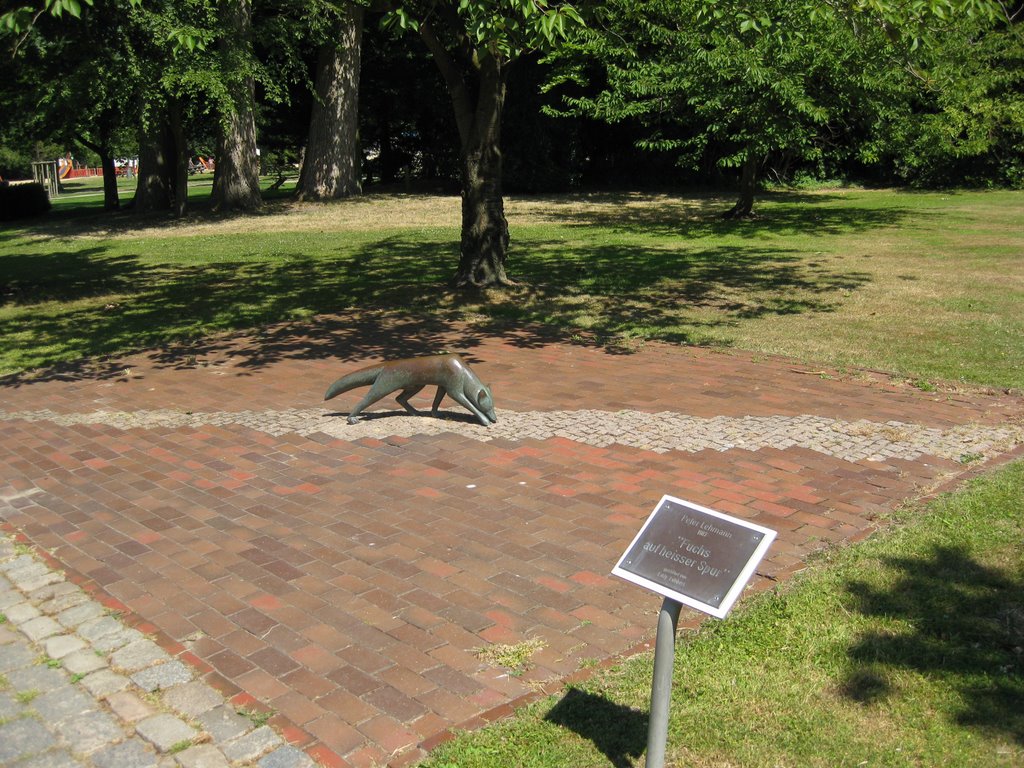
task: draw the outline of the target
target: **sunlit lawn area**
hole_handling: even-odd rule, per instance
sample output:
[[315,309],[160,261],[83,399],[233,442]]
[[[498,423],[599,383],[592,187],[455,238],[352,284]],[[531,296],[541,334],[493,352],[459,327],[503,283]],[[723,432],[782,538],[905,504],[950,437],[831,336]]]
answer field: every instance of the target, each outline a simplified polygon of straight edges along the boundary
[[[513,241],[508,270],[521,286],[480,296],[454,294],[446,288],[458,255],[459,202],[457,197],[381,193],[330,204],[296,204],[281,194],[255,216],[216,216],[202,210],[210,179],[199,178],[191,191],[197,210],[184,221],[101,215],[102,198],[62,196],[49,217],[0,230],[0,374],[288,320],[316,322],[317,313],[364,309],[470,322],[483,329],[535,322],[572,339],[583,334],[628,353],[649,338],[794,357],[813,365],[880,369],[928,388],[928,381],[1024,389],[1024,192],[905,192],[855,189],[765,193],[754,221],[724,222],[717,216],[731,201],[713,195],[621,193],[509,199],[508,209]],[[1024,468],[1020,461],[926,507],[903,508],[889,530],[854,548],[825,552],[801,577],[743,603],[735,614],[679,641],[668,757],[674,766],[1018,766],[1024,763]],[[640,655],[520,712],[515,717],[440,747],[425,764],[430,768],[639,766],[643,761],[652,658]]]
[[[1017,192],[918,193],[838,189],[815,192],[767,193],[754,221],[724,222],[716,215],[729,206],[728,198],[698,195],[606,194],[509,199],[508,208],[512,237],[509,271],[522,287],[481,297],[452,295],[445,286],[457,260],[459,207],[458,197],[382,194],[328,204],[296,204],[278,197],[256,216],[218,217],[201,211],[180,222],[98,214],[101,197],[75,202],[75,194],[60,197],[50,217],[0,230],[0,372],[11,372],[193,336],[362,307],[502,323],[537,322],[627,348],[649,338],[789,355],[830,366],[868,366],[914,380],[942,379],[1003,387],[1024,387],[1024,194]],[[210,177],[192,177],[191,199],[200,201],[209,194]]]

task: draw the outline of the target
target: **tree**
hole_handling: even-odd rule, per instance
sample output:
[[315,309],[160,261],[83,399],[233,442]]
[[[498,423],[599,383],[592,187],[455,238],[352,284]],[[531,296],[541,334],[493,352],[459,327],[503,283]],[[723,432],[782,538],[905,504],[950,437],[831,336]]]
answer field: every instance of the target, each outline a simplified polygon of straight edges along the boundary
[[[20,47],[32,34],[40,20],[48,18],[61,19],[66,13],[69,17],[80,18],[83,4],[92,7],[94,0],[29,0],[30,5],[19,4],[15,7],[0,14],[0,34],[7,38],[11,44],[10,52],[12,60],[16,57]],[[138,5],[142,0],[128,0],[133,5]]]
[[[640,145],[648,149],[673,152],[682,164],[697,166],[710,152],[719,166],[739,170],[739,198],[726,217],[751,216],[759,172],[769,156],[779,154],[813,163],[842,150],[860,129],[878,124],[896,90],[905,84],[918,50],[939,35],[943,20],[960,10],[962,18],[988,18],[993,7],[982,0],[965,0],[955,5],[947,0],[905,4],[879,2],[856,12],[824,2],[795,3],[784,0],[652,0],[639,5],[632,0],[610,0],[595,11],[595,22],[580,30],[577,39],[558,53],[560,68],[547,87],[561,91],[569,112],[615,121],[638,119],[650,129]],[[600,61],[604,83],[596,92],[568,93],[566,88],[584,86],[594,81],[591,61]]]
[[187,174],[188,152],[182,118],[182,106],[178,99],[168,94],[150,93],[145,100],[144,117],[140,122],[138,175],[133,209],[140,215],[158,211],[172,211],[175,216],[183,216],[187,209]]
[[129,128],[136,117],[134,96],[139,79],[129,41],[132,35],[130,18],[112,2],[91,3],[85,14],[77,4],[50,1],[30,15],[23,8],[21,17],[14,12],[1,16],[0,29],[6,30],[12,43],[10,52],[15,64],[13,76],[0,87],[11,90],[10,99],[3,99],[9,108],[28,116],[22,128],[24,141],[30,137],[59,142],[69,148],[77,144],[98,155],[104,176],[104,208],[112,211],[119,207],[114,157],[134,145]]
[[[134,206],[138,213],[173,209],[180,216],[186,211],[189,124],[205,115],[211,103],[223,117],[220,143],[225,159],[215,180],[214,202],[222,210],[259,206],[258,158],[255,143],[254,61],[250,41],[251,9],[248,2],[217,3],[213,0],[165,0],[143,4],[137,0],[81,0],[49,0],[35,0],[36,4],[0,16],[0,28],[15,40],[14,50],[42,49],[62,52],[50,55],[51,69],[34,87],[32,97],[53,103],[53,109],[35,109],[42,116],[54,114],[52,131],[74,131],[74,138],[97,153],[103,161],[107,208],[118,206],[111,142],[124,133],[123,126],[134,126],[138,134],[131,140],[139,155],[138,178]],[[59,22],[60,35],[49,29]]]
[[569,27],[582,21],[572,5],[553,5],[544,0],[415,0],[394,10],[388,18],[395,27],[417,30],[435,62],[447,87],[458,131],[462,194],[462,226],[459,264],[453,282],[456,287],[482,287],[512,284],[504,269],[510,240],[502,193],[501,123],[510,65],[527,50],[552,50],[563,41]]
[[640,143],[643,148],[674,153],[681,164],[697,167],[710,152],[718,166],[739,170],[738,200],[726,217],[751,216],[759,171],[769,154],[782,152],[808,161],[819,158],[850,121],[852,112],[872,110],[866,75],[879,45],[879,35],[869,31],[859,36],[832,13],[809,13],[805,6],[781,0],[757,0],[740,4],[699,0],[657,0],[638,6],[628,0],[611,0],[602,10],[599,21],[585,29],[570,53],[562,55],[563,65],[550,87],[582,82],[590,59],[598,59],[604,66],[605,86],[595,94],[564,95],[570,109],[611,121],[639,119],[649,130]]
[[139,158],[134,210],[139,215],[168,210],[181,217],[187,210],[187,166],[189,154],[184,120],[189,100],[183,83],[203,80],[197,73],[212,69],[211,57],[206,53],[204,44],[192,44],[187,56],[181,38],[183,28],[194,29],[197,23],[208,31],[213,21],[211,11],[202,3],[186,6],[172,1],[133,8],[130,13],[135,25],[133,41],[140,86],[135,96],[137,101],[138,151]]
[[[254,19],[252,2],[219,2],[215,0],[165,0],[143,4],[136,13],[147,46],[139,57],[148,74],[141,125],[139,191],[136,198],[139,210],[159,209],[172,205],[177,216],[185,213],[189,159],[197,149],[214,145],[217,159],[212,200],[215,211],[253,210],[261,206],[259,153],[256,144],[257,84],[261,87],[263,104],[286,100],[286,84],[293,76],[297,48],[289,4],[272,8]],[[258,58],[253,47],[257,34],[265,38],[281,35],[264,46],[262,54],[273,63],[267,65]],[[206,132],[212,123],[216,135],[211,141]]]
[[359,100],[360,62],[364,10],[362,6],[346,2],[339,8],[330,26],[330,37],[320,45],[316,63],[315,95],[303,163],[296,192],[300,199],[317,200],[349,196],[360,192]]
[[252,6],[250,0],[232,0],[218,3],[219,17],[219,35],[218,44],[223,82],[226,87],[226,97],[221,103],[222,111],[220,117],[215,171],[212,195],[214,209],[223,212],[238,210],[255,210],[262,205],[259,183],[259,160],[256,142],[256,126],[255,79],[252,54]]
[[1019,28],[1019,18],[1024,15],[1024,7],[1018,6],[1015,14],[992,24],[983,19],[967,20],[948,29],[920,51],[914,77],[894,98],[876,135],[862,146],[861,153],[875,162],[891,162],[897,179],[919,186],[1003,184],[1018,187],[1024,186],[1024,39]]

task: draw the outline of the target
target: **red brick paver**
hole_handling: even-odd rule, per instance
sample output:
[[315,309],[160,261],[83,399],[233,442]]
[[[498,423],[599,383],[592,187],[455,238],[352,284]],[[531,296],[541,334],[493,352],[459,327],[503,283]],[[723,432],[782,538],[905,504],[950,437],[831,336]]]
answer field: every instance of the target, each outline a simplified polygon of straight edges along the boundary
[[[778,529],[779,537],[751,585],[755,590],[793,572],[816,547],[869,534],[879,513],[966,471],[958,461],[933,457],[852,462],[804,448],[659,453],[616,445],[597,447],[565,438],[477,441],[453,433],[349,441],[322,434],[273,434],[235,424],[124,429],[101,423],[60,426],[52,421],[0,420],[0,517],[104,597],[118,602],[224,691],[277,711],[273,723],[312,754],[358,767],[389,759],[404,765],[454,726],[483,722],[534,694],[538,681],[561,681],[592,660],[624,653],[650,635],[660,599],[607,574],[661,494],[669,493]],[[652,344],[628,356],[523,332],[485,335],[407,323],[384,323],[363,315],[323,319],[315,328],[284,327],[256,336],[237,336],[186,349],[141,354],[85,370],[0,382],[0,410],[64,413],[111,411],[233,412],[319,408],[326,384],[365,359],[450,348],[465,353],[505,411],[668,411],[705,418],[814,415],[843,420],[897,421],[944,429],[967,423],[998,424],[1022,417],[1024,404],[1015,397],[917,392],[872,375],[855,380],[825,379],[792,362]],[[479,661],[475,648],[541,639],[534,667],[517,679]],[[350,395],[329,404],[341,413],[359,397]]]

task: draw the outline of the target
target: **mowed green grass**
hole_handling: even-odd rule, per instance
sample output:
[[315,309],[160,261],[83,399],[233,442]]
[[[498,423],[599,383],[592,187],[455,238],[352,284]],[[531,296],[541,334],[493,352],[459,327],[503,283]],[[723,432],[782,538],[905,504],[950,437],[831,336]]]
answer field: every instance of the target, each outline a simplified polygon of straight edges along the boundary
[[[676,653],[667,758],[668,766],[768,768],[779,766],[952,766],[986,768],[1024,765],[1024,527],[1024,463],[1017,462],[927,506],[904,508],[891,528],[859,546],[826,552],[795,580],[743,602],[726,621],[707,621],[698,632],[679,637]],[[465,734],[434,751],[422,768],[620,768],[643,765],[653,658],[648,653],[627,660],[481,731]],[[659,598],[637,594],[657,608]]]
[[[913,380],[947,380],[1002,387],[1024,387],[1024,194],[1017,192],[918,193],[838,189],[815,192],[764,194],[753,221],[725,222],[718,217],[730,200],[708,195],[601,194],[509,199],[507,207],[513,240],[507,268],[520,287],[468,296],[447,289],[458,258],[459,201],[457,197],[383,194],[319,205],[299,205],[277,198],[256,216],[220,217],[201,212],[181,222],[137,218],[128,213],[106,216],[68,197],[59,199],[50,217],[0,230],[0,372],[8,373],[238,328],[248,328],[348,309],[370,308],[487,324],[539,324],[630,349],[647,338],[781,354],[828,366],[876,368]],[[209,191],[201,178],[191,194],[199,201]]]

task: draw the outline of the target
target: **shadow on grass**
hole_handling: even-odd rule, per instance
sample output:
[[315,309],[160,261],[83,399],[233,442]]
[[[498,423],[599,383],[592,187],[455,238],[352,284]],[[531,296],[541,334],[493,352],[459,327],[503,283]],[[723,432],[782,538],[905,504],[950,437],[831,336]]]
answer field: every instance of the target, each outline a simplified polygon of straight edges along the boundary
[[[1,258],[0,333],[8,367],[28,369],[163,345],[154,355],[156,364],[173,366],[190,357],[242,346],[225,336],[196,340],[238,329],[263,328],[254,344],[236,352],[249,370],[285,358],[333,357],[346,360],[420,353],[441,344],[458,322],[462,350],[475,346],[483,335],[501,335],[524,347],[543,346],[572,334],[577,343],[599,343],[611,352],[630,353],[629,339],[637,336],[681,343],[728,345],[729,327],[756,318],[834,311],[848,294],[869,282],[868,275],[755,236],[759,233],[866,231],[900,222],[906,210],[834,202],[840,195],[773,194],[770,215],[748,222],[723,222],[709,215],[721,198],[606,194],[542,199],[547,219],[568,225],[672,234],[668,242],[607,243],[599,237],[568,247],[564,241],[526,235],[514,239],[508,266],[524,284],[514,290],[455,295],[446,286],[457,259],[457,243],[410,233],[355,245],[344,240],[312,257],[298,246],[267,260],[194,264],[154,263],[153,254],[115,254],[104,244],[71,251],[64,238],[69,227],[33,225],[55,245],[52,254],[18,254],[16,244]],[[153,217],[90,216],[74,223],[74,234],[155,224]],[[751,238],[725,246],[716,236],[740,231]],[[115,362],[105,371],[90,362],[88,376],[119,375]],[[65,364],[53,376],[84,375],[84,367]],[[65,303],[67,307],[31,309],[47,300]],[[359,310],[358,317],[308,319]],[[10,387],[25,379],[16,374],[2,382]],[[167,226],[182,227],[181,222],[166,218]],[[199,220],[221,216],[198,212]],[[300,325],[269,328],[290,321]]]
[[[851,200],[842,192],[830,193],[772,192],[759,195],[753,218],[731,220],[723,219],[721,214],[733,205],[734,199],[715,195],[656,195],[622,192],[550,197],[530,198],[530,202],[543,204],[545,218],[554,222],[577,227],[601,227],[617,231],[638,232],[664,236],[757,238],[767,234],[778,235],[810,234],[825,235],[851,234],[904,223],[911,217],[918,219],[935,214],[894,204],[881,207]],[[637,205],[652,200],[657,204]]]
[[208,188],[199,192],[190,187],[188,213],[183,217],[174,216],[170,211],[136,212],[132,207],[134,191],[120,197],[121,208],[113,211],[104,210],[101,194],[82,200],[75,200],[70,196],[59,198],[53,208],[44,216],[12,222],[0,229],[0,244],[6,240],[28,235],[38,240],[59,239],[71,236],[88,236],[129,235],[138,230],[180,230],[191,225],[226,222],[243,219],[257,219],[280,214],[287,211],[295,202],[290,190],[263,190],[263,205],[258,211],[241,211],[219,212],[212,209]]
[[4,272],[0,280],[0,306],[38,303],[48,301],[68,301],[129,291],[144,277],[143,267],[133,257],[108,257],[106,247],[96,246],[79,250],[56,251],[42,255],[11,254],[0,257]]
[[[844,294],[867,283],[868,274],[804,260],[789,250],[752,245],[704,247],[687,243],[667,248],[627,244],[582,246],[568,253],[563,242],[524,238],[515,253],[517,267],[528,283],[524,287],[487,296],[454,294],[445,285],[456,259],[454,243],[424,240],[422,235],[401,235],[361,244],[341,244],[328,255],[276,254],[273,260],[195,264],[153,263],[139,255],[112,255],[103,245],[76,252],[57,250],[48,255],[3,255],[4,280],[0,285],[1,307],[12,311],[0,316],[0,334],[7,359],[24,368],[53,365],[63,359],[91,358],[164,345],[151,355],[156,366],[183,366],[188,358],[231,350],[249,370],[286,358],[336,358],[342,361],[418,354],[441,347],[457,323],[462,335],[458,348],[470,351],[486,335],[499,335],[522,347],[544,346],[583,326],[596,340],[635,335],[687,343],[706,343],[709,331],[761,316],[834,311]],[[121,369],[115,361],[106,367],[65,365],[48,376],[119,376]],[[264,327],[250,345],[215,333]],[[356,312],[358,316],[309,318],[327,313]],[[31,307],[47,300],[60,300],[64,307]],[[19,385],[26,377],[14,374],[0,384]],[[477,318],[470,326],[460,322],[468,313]],[[269,327],[290,320],[297,325]]]
[[890,617],[908,621],[914,632],[906,634],[875,632],[864,634],[848,652],[854,666],[843,689],[848,698],[867,704],[880,701],[895,693],[890,678],[891,670],[911,670],[942,681],[957,692],[962,705],[956,716],[958,723],[1008,737],[1024,745],[1024,575],[1001,572],[978,563],[961,549],[939,546],[929,555],[916,558],[890,558],[886,564],[901,571],[900,579],[888,589],[882,590],[858,580],[847,585],[856,609],[867,616]]
[[[516,263],[527,285],[517,291],[492,296],[486,308],[477,309],[495,321],[500,319],[512,324],[530,323],[565,329],[584,329],[597,340],[611,341],[640,337],[679,343],[724,345],[728,329],[742,321],[764,317],[835,311],[847,295],[870,281],[869,273],[857,270],[837,270],[834,265],[803,259],[798,251],[762,246],[706,246],[685,244],[668,248],[623,244],[591,246],[567,253],[564,243],[525,240],[519,247],[528,253]],[[621,343],[609,350],[628,351]]]
[[562,699],[544,716],[546,721],[565,728],[592,742],[608,759],[615,768],[630,768],[646,748],[648,721],[648,714],[613,702],[601,696],[571,687]]

